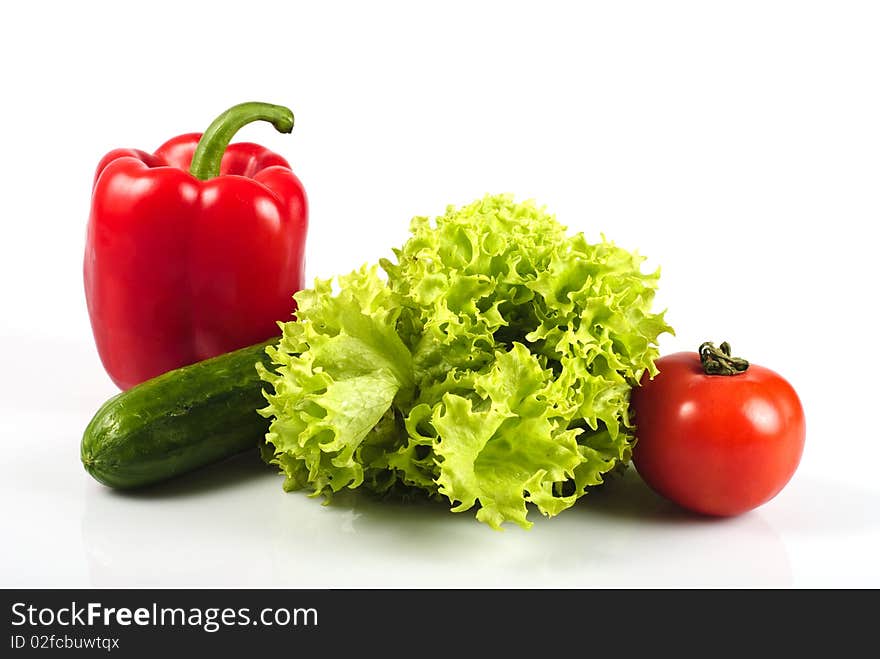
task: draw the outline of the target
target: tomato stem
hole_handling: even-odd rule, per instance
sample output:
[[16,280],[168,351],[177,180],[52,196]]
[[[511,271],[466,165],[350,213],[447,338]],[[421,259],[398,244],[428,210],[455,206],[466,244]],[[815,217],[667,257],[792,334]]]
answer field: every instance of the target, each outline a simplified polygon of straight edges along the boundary
[[749,362],[744,359],[731,356],[731,348],[729,343],[725,341],[716,348],[712,342],[705,342],[701,344],[698,350],[704,373],[708,375],[736,375],[745,372],[749,366]]

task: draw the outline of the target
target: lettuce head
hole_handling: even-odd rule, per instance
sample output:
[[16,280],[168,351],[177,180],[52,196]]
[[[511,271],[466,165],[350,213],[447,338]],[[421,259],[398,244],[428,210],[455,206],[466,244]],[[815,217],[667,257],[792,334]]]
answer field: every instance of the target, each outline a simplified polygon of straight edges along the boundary
[[345,488],[365,488],[377,493],[421,492],[447,502],[455,512],[475,510],[477,519],[497,529],[506,521],[528,528],[530,507],[550,517],[564,510],[630,460],[633,437],[628,396],[644,372],[655,373],[658,335],[673,330],[650,308],[660,272],[641,273],[643,258],[604,240],[590,245],[582,233],[573,235],[541,207],[502,195],[489,196],[436,218],[414,217],[408,240],[387,259],[296,293],[296,319],[283,324],[280,342],[268,350],[273,366],[259,369],[268,387],[263,415],[272,420],[262,454],[285,474],[285,490],[307,489],[326,497]]

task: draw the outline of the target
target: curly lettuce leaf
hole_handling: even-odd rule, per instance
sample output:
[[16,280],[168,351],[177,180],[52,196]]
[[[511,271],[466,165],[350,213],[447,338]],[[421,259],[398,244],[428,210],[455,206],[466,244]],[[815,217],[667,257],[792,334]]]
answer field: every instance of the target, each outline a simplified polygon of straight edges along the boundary
[[475,509],[478,519],[498,529],[507,521],[528,528],[530,506],[549,517],[563,511],[630,459],[634,428],[628,414],[630,391],[644,372],[655,373],[658,334],[673,331],[651,307],[659,273],[641,273],[642,257],[608,243],[589,244],[581,233],[569,237],[564,226],[542,208],[501,195],[483,199],[434,219],[419,216],[411,222],[411,237],[395,253],[396,261],[380,260],[385,279],[374,265],[338,278],[335,292],[331,281],[317,281],[314,288],[296,293],[297,319],[284,324],[281,343],[269,351],[274,367],[260,372],[271,388],[263,414],[272,419],[264,453],[285,473],[287,490],[305,488],[327,496],[343,488],[365,487],[378,493],[410,488],[448,501],[454,512]]
[[297,293],[297,321],[284,324],[280,346],[267,349],[275,366],[273,372],[261,367],[261,375],[275,390],[266,397],[269,404],[261,413],[274,417],[265,441],[274,446],[273,460],[287,475],[285,489],[298,489],[312,484],[316,492],[360,486],[364,481],[363,449],[397,396],[405,400],[412,395],[413,382],[410,353],[396,332],[396,319],[399,312],[392,295],[373,269],[362,269],[338,280],[342,291],[334,297],[330,281],[318,281],[314,289]]

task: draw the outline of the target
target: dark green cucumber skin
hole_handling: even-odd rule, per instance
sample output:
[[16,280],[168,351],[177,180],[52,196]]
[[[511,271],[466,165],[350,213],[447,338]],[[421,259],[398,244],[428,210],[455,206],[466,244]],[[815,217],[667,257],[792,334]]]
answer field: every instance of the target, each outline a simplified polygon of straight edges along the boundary
[[270,365],[264,349],[276,339],[225,354],[168,372],[138,385],[111,398],[100,408],[86,428],[81,443],[81,459],[86,470],[98,481],[113,488],[136,488],[163,481],[242,452],[258,448],[268,430],[269,421],[256,412],[267,404],[262,394],[263,384],[256,367],[257,362]]

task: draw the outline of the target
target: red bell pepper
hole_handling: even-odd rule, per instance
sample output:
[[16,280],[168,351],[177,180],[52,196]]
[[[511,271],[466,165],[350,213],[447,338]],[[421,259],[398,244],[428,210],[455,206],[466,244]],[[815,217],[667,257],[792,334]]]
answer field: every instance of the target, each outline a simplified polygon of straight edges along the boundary
[[84,261],[84,277],[87,306],[99,355],[110,378],[123,390],[169,370],[270,338],[279,332],[276,322],[288,319],[294,310],[292,295],[303,287],[307,208],[305,190],[283,157],[253,143],[229,143],[243,125],[259,120],[271,122],[279,132],[290,133],[294,116],[288,108],[262,103],[243,103],[221,114],[203,134],[185,134],[167,141],[154,154],[132,149],[111,150],[99,163],[94,182]]

